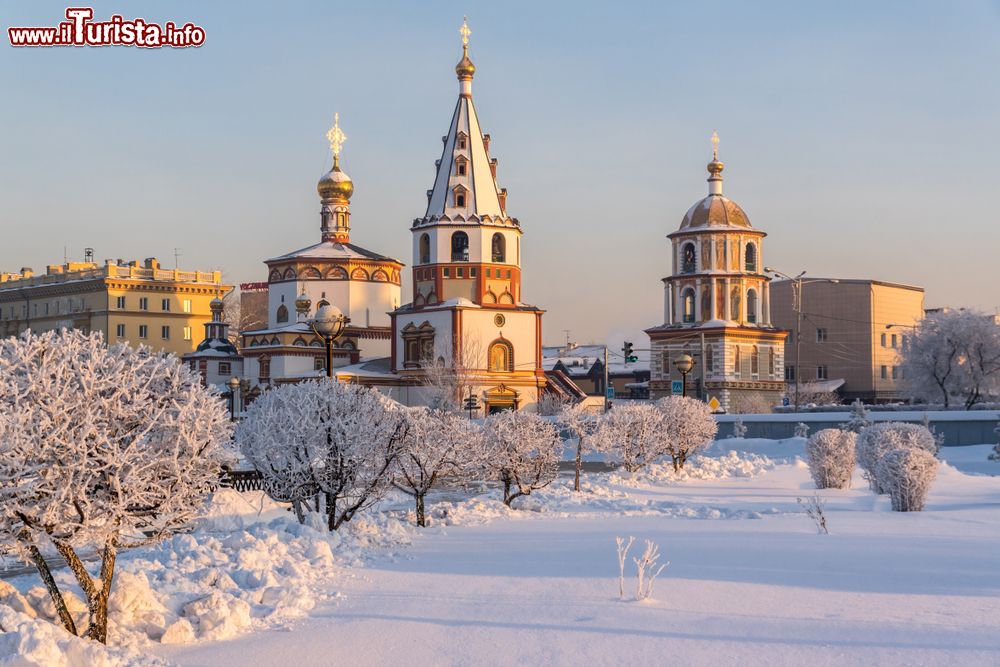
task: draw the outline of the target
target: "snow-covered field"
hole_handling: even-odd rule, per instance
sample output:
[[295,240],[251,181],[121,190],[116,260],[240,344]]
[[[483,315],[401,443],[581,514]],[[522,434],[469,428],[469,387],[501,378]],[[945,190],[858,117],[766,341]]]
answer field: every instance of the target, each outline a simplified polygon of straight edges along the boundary
[[[178,665],[491,664],[1000,664],[1000,476],[1000,462],[987,462],[988,446],[948,448],[925,513],[892,513],[887,499],[874,497],[858,474],[850,491],[821,491],[831,535],[819,535],[796,501],[815,492],[801,456],[802,439],[781,441],[723,440],[677,476],[669,465],[654,465],[634,475],[619,472],[585,475],[584,493],[572,493],[565,478],[507,509],[490,493],[439,493],[430,507],[433,526],[418,531],[407,523],[405,499],[388,503],[380,514],[356,520],[333,536],[298,525],[284,509],[229,492],[216,499],[209,519],[193,533],[123,557],[112,601],[112,642],[122,649],[106,651],[2,605],[49,613],[36,576],[10,579],[27,598],[0,587],[0,665]],[[634,602],[634,566],[627,566],[626,600],[619,600],[615,536],[631,536],[656,542],[669,566],[656,581],[651,600]]]

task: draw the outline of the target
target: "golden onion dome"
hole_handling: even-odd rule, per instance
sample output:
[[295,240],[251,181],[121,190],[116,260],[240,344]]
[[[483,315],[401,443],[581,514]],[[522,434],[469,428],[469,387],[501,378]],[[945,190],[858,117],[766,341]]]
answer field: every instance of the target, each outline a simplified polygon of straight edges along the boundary
[[297,311],[308,311],[311,306],[311,300],[304,292],[296,298],[295,302],[295,306]]
[[459,63],[456,65],[455,70],[459,80],[472,79],[476,69],[468,54],[468,46],[463,46],[463,56]]
[[714,160],[707,165],[707,169],[712,176],[719,176],[725,167],[724,163],[715,158]]
[[353,194],[354,190],[353,182],[349,176],[339,168],[339,159],[335,159],[334,164],[332,169],[320,179],[317,185],[317,190],[321,199],[336,199],[349,200]]

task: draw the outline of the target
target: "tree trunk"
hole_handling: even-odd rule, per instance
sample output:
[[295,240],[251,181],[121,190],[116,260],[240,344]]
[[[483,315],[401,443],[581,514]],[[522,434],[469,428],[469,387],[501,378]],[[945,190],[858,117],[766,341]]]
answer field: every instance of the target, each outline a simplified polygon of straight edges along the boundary
[[416,519],[418,527],[426,527],[425,510],[425,501],[423,493],[418,493],[415,495],[416,513]]
[[27,547],[31,559],[48,591],[53,602],[59,619],[66,630],[74,636],[78,634],[74,621],[67,607],[64,599],[53,577],[50,569],[38,548],[22,533],[21,540]]
[[510,492],[511,486],[511,480],[505,477],[503,481],[504,487],[504,504],[510,507],[510,504],[513,499]]
[[300,500],[293,500],[292,505],[297,519],[300,524],[304,524],[305,520],[304,511],[303,513],[302,504]]
[[574,491],[579,492],[580,490],[580,481],[582,462],[582,455],[583,437],[579,437],[576,451],[575,468]]
[[326,493],[326,509],[328,520],[328,531],[333,532],[339,527],[339,522],[337,522],[336,511],[336,498],[334,494],[330,493]]
[[111,537],[106,543],[102,552],[102,561],[100,574],[101,588],[89,602],[90,612],[90,625],[84,635],[103,644],[107,644],[108,624],[108,606],[112,585],[117,555],[117,547],[115,538]]

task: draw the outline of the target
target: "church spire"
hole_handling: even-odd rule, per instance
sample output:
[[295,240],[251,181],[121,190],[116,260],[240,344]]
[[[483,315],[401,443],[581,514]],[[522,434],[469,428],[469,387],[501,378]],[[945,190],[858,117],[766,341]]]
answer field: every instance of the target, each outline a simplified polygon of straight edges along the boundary
[[317,190],[321,199],[321,229],[323,242],[348,243],[350,239],[350,217],[349,202],[354,190],[353,182],[347,174],[340,169],[339,159],[343,145],[347,138],[339,126],[339,113],[335,113],[334,124],[326,134],[333,157],[333,165],[330,171],[321,178],[317,186]]
[[718,153],[719,137],[717,132],[713,131],[711,139],[713,147],[713,159],[707,166],[710,176],[708,180],[709,184],[709,195],[722,195],[722,178],[721,173],[724,168],[724,163],[718,160]]

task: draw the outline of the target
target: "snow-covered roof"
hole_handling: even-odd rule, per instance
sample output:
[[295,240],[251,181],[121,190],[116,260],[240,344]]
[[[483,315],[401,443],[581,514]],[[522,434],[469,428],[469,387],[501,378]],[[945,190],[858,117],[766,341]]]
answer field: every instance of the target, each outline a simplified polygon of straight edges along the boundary
[[391,358],[387,357],[381,357],[363,360],[359,363],[340,367],[334,369],[335,374],[340,378],[356,377],[361,378],[386,378],[390,379],[399,377],[398,375],[391,372]]
[[278,262],[293,259],[341,259],[345,260],[354,259],[366,259],[398,262],[398,260],[373,252],[351,243],[339,243],[332,241],[325,241],[279,256],[264,261],[265,263]]
[[[551,370],[558,366],[571,377],[584,377],[589,375],[595,364],[603,363],[604,345],[577,345],[572,347],[560,346],[548,346],[542,348],[542,367],[546,370]],[[648,372],[650,367],[648,358],[642,358],[649,353],[637,353],[637,356],[642,355],[638,361],[626,363],[619,353],[609,351],[608,362],[608,373],[614,375],[626,375],[638,372]]]

